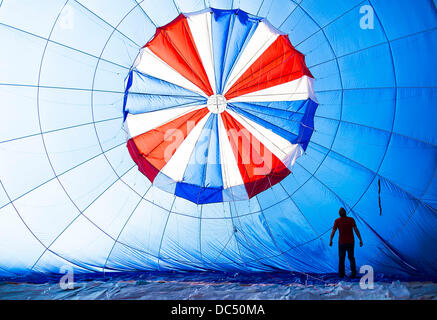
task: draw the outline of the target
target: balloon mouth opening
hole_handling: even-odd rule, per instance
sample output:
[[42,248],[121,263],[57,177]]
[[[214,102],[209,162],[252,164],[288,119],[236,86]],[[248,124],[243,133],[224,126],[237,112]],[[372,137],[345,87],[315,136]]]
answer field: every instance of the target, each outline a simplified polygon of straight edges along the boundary
[[212,113],[219,114],[225,111],[227,106],[227,102],[226,98],[223,95],[217,94],[209,97],[207,101],[207,106],[208,110]]

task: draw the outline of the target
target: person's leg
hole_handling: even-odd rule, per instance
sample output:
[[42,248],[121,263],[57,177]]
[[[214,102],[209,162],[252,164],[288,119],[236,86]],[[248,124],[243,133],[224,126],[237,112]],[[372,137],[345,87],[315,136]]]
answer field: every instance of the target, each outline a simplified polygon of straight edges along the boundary
[[348,258],[350,263],[351,275],[352,278],[356,277],[356,264],[354,254],[354,243],[348,245],[347,254],[348,252]]
[[345,265],[346,249],[344,245],[343,244],[339,244],[339,275],[340,277],[344,277],[345,273]]

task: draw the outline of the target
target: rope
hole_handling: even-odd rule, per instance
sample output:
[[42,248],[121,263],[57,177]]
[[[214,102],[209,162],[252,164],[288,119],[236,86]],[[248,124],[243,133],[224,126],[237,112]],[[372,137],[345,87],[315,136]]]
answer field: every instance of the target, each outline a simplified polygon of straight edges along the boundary
[[379,209],[380,217],[382,214],[381,198],[381,182],[379,178],[378,180],[378,195]]

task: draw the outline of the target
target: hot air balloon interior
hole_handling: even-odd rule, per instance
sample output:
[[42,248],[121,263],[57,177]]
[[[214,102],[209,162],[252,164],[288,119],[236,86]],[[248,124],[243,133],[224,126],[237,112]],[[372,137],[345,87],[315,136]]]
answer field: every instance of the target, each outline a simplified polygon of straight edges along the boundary
[[[337,275],[339,265],[336,233],[331,247],[330,236],[341,207],[354,222],[365,244],[361,247],[355,237],[355,258],[359,275],[349,283],[359,290],[360,277],[372,274],[381,296],[416,298],[408,282],[437,280],[437,52],[437,10],[432,0],[328,0],[107,0],[103,2],[95,0],[0,0],[0,185],[0,281],[27,281],[14,289],[0,285],[0,298],[58,298],[66,294],[58,280],[74,274],[76,282],[86,278],[98,279],[103,292],[122,279],[150,285],[143,298],[155,299],[154,292],[166,286],[170,298],[182,298],[173,288],[175,282],[191,287],[225,283],[274,284],[261,290],[261,297],[300,299],[299,292],[287,289],[287,284],[311,281],[322,292],[332,293],[345,283]],[[211,288],[198,293],[204,299],[222,297]],[[99,298],[86,289],[67,297]],[[116,292],[111,297],[135,298],[128,292]],[[437,284],[428,284],[427,290],[437,297]],[[362,290],[359,297],[366,298],[372,292]],[[240,297],[253,298],[249,290]]]

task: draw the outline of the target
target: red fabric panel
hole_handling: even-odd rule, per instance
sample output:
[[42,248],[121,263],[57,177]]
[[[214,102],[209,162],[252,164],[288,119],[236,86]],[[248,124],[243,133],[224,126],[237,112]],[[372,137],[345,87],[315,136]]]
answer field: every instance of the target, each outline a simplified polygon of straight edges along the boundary
[[225,94],[226,99],[230,99],[239,96],[271,87],[298,79],[305,75],[313,77],[305,64],[305,59],[304,55],[295,49],[291,44],[287,36],[281,35],[276,39],[231,87]]
[[152,183],[159,172],[159,170],[154,167],[153,166],[147,159],[142,156],[137,147],[133,139],[129,139],[127,145],[128,149],[131,156],[137,165],[140,172],[142,172]]
[[248,197],[251,198],[256,195],[278,183],[281,181],[290,174],[290,170],[285,167],[281,170],[275,171],[270,174],[269,175],[254,181],[245,184],[245,187],[248,194]]
[[[141,162],[145,172],[141,171],[152,181],[149,176],[155,177],[157,173],[154,170],[160,171],[170,159],[174,153],[197,123],[209,112],[207,108],[203,108],[191,112],[184,115],[147,132],[137,136],[131,139],[135,145],[137,151],[132,147],[129,149],[132,157],[137,164]],[[135,159],[140,157],[143,158],[147,161],[147,164]],[[134,155],[131,154],[134,150]]]
[[226,111],[221,114],[235,158],[237,162],[239,170],[244,182],[247,193],[251,197],[269,188],[280,181],[288,175],[290,171],[276,156],[234,118]]
[[172,22],[164,26],[157,29],[154,38],[146,45],[152,52],[187,79],[200,88],[203,92],[209,96],[213,95],[213,92],[192,36],[186,18],[181,14]]

